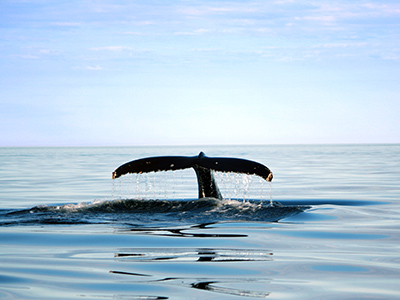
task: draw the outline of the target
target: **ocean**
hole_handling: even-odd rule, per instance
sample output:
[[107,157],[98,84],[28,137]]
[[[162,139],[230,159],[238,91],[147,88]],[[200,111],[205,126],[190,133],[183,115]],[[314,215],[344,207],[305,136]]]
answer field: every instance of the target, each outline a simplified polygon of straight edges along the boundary
[[[40,147],[0,148],[0,299],[132,299],[136,300],[183,299],[400,299],[400,145],[290,145],[135,147]],[[173,155],[196,156],[201,150],[210,157],[237,157],[259,162],[269,167],[275,176],[271,184],[256,176],[216,172],[215,177],[224,199],[198,199],[196,175],[192,169],[174,171],[125,175],[115,180],[111,179],[112,171],[126,162],[144,157]]]

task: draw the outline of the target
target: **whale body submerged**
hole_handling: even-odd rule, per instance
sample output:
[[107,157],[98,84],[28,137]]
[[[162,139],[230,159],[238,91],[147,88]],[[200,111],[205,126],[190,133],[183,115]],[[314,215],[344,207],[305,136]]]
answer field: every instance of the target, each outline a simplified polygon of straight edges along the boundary
[[208,157],[201,151],[198,156],[163,156],[143,158],[126,163],[118,167],[112,174],[113,179],[129,173],[141,173],[184,169],[193,168],[196,173],[198,184],[198,191],[199,199],[211,197],[212,198],[223,199],[213,175],[213,171],[242,173],[259,176],[268,181],[272,181],[273,175],[269,168],[262,164],[249,160],[236,158],[216,157]]

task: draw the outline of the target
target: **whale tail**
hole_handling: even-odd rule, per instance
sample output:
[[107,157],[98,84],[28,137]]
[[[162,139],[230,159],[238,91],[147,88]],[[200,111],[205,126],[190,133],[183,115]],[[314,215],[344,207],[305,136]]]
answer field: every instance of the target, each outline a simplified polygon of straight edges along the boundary
[[217,157],[208,157],[202,152],[197,156],[188,157],[186,156],[162,156],[145,158],[132,161],[124,164],[117,168],[112,174],[113,179],[129,173],[140,173],[176,170],[191,168],[195,170],[197,176],[199,192],[199,198],[210,197],[222,199],[221,194],[215,182],[212,171],[229,172],[241,173],[259,176],[268,181],[272,181],[273,175],[271,171],[265,166],[259,163],[245,159]]

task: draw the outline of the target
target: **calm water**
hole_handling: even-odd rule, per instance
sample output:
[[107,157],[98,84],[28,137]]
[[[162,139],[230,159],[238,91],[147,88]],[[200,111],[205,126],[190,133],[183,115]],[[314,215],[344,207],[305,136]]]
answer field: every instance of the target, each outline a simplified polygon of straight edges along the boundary
[[[258,299],[400,299],[400,145],[314,145],[310,146],[262,146],[95,148],[0,148],[0,299]],[[111,172],[125,162],[142,157],[164,155],[196,155],[202,150],[209,156],[241,157],[263,163],[273,170],[272,199],[282,203],[284,207],[270,207],[271,188],[268,183],[248,175],[216,174],[218,184],[225,199],[223,203],[212,200],[196,201],[197,185],[194,170],[131,175],[112,181]]]

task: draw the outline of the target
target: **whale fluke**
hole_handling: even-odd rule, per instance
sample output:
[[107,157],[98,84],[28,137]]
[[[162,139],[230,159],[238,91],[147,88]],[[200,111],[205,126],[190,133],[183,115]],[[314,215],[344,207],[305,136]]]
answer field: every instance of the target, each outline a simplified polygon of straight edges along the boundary
[[213,177],[212,171],[243,173],[246,174],[259,176],[268,181],[272,181],[273,175],[271,171],[265,166],[259,163],[245,159],[218,157],[208,157],[201,151],[198,156],[162,156],[145,158],[131,161],[120,166],[111,174],[113,179],[129,173],[141,173],[163,171],[191,168],[195,170],[197,176],[199,191],[199,198],[210,197],[222,199],[221,195]]

